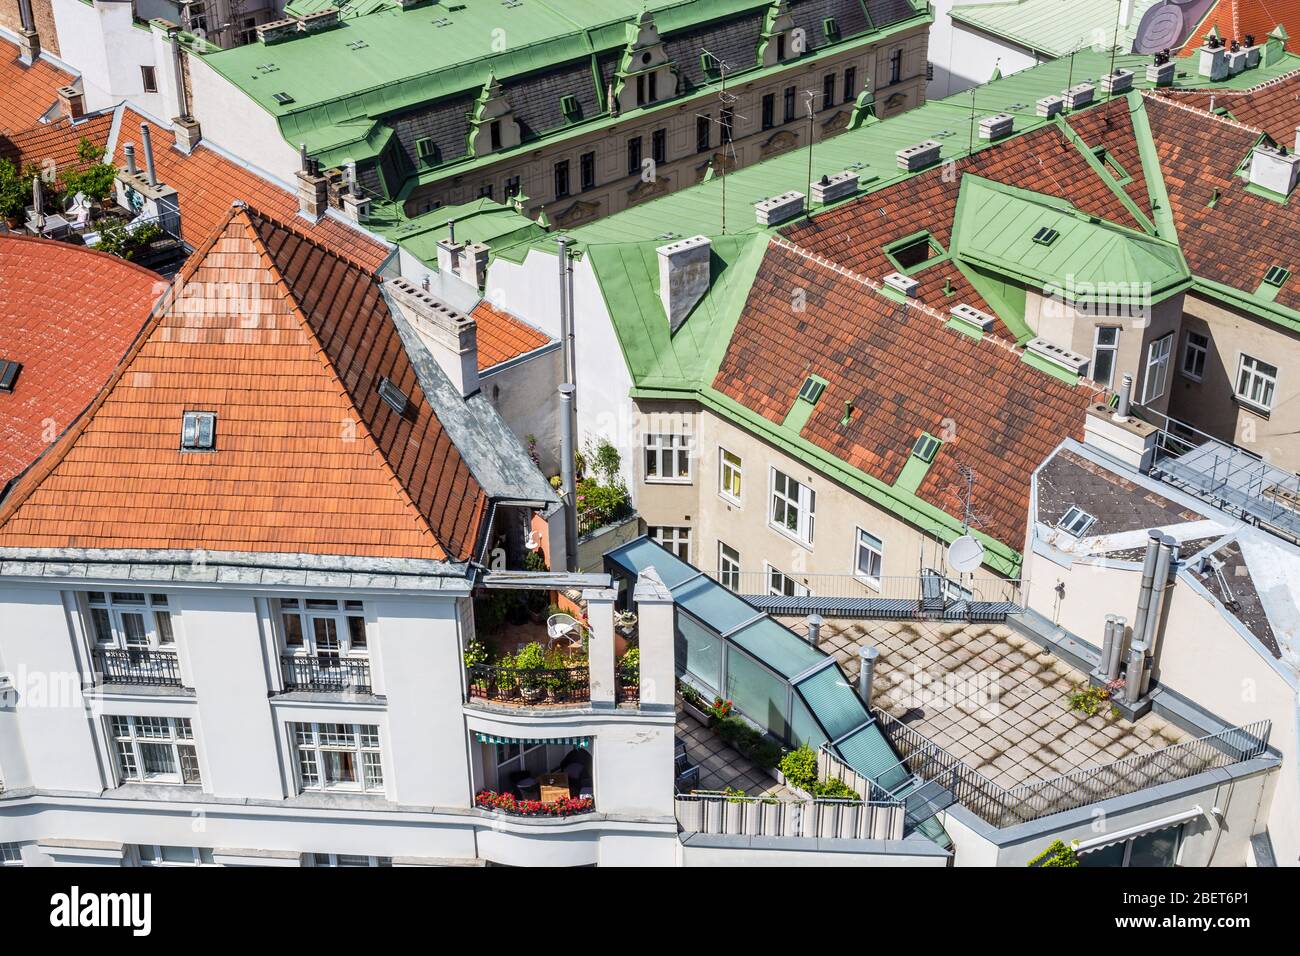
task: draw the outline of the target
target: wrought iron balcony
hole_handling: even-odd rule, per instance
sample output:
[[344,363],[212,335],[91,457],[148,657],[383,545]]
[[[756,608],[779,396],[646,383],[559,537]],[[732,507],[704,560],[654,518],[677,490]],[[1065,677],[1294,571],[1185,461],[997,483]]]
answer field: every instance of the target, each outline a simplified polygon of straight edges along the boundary
[[93,650],[94,667],[102,683],[113,684],[164,686],[182,686],[177,652],[142,648],[117,649],[97,648]]
[[523,669],[490,665],[477,665],[469,669],[469,697],[476,699],[540,706],[586,702],[590,700],[589,667],[585,664],[569,668]]
[[284,691],[305,691],[368,694],[372,692],[370,662],[365,659],[327,656],[323,655],[313,656],[283,655],[281,659]]

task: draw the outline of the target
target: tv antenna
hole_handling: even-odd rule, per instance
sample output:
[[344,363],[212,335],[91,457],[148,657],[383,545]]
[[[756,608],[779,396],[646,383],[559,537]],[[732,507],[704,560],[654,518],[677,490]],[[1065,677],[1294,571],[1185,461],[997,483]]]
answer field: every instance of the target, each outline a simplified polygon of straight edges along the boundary
[[745,120],[745,116],[735,116],[734,107],[740,97],[727,91],[726,84],[731,67],[727,61],[704,49],[703,55],[716,63],[719,77],[719,87],[717,97],[719,105],[719,118],[715,121],[710,113],[696,113],[697,119],[702,118],[711,124],[717,123],[721,130],[720,145],[724,148],[720,174],[721,204],[721,233],[726,234],[726,176],[728,164],[738,162],[737,155],[734,145],[734,124],[736,119]]
[[962,506],[963,520],[963,534],[967,533],[972,526],[981,527],[987,525],[988,515],[975,511],[973,503],[973,489],[977,476],[973,468],[963,463],[958,463],[956,467],[964,483],[964,489],[952,494]]
[[[813,146],[815,111],[814,103],[817,98],[825,94],[815,89],[804,89],[805,105],[808,114],[807,151],[807,181],[810,185],[813,180]],[[805,207],[807,214],[811,215],[811,204],[807,203]],[[811,188],[809,184],[805,189]]]

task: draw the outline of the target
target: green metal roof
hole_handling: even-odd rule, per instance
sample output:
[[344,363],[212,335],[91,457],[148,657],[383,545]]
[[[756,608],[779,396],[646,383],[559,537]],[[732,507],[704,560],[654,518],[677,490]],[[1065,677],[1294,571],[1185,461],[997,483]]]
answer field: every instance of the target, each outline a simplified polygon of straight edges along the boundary
[[[962,177],[953,229],[953,249],[958,258],[1077,301],[1128,304],[1154,304],[1191,285],[1191,274],[1177,243],[1147,235],[1082,212],[1064,200],[1005,185],[968,173]],[[1051,242],[1040,242],[1035,236],[1050,230]]]
[[423,261],[432,263],[437,261],[437,242],[450,236],[450,223],[454,220],[457,240],[463,242],[479,242],[487,244],[493,250],[535,240],[547,235],[546,230],[533,220],[521,214],[513,206],[501,204],[485,197],[464,204],[441,207],[415,220],[406,220],[384,217],[381,209],[379,218],[366,222],[369,227],[400,244],[411,254]]
[[950,12],[951,19],[1013,42],[1030,50],[1056,57],[1087,47],[1110,48],[1118,35],[1120,49],[1132,50],[1138,26],[1147,10],[1165,0],[1136,0],[1128,26],[1117,27],[1118,0],[1006,0],[999,2],[955,5]]

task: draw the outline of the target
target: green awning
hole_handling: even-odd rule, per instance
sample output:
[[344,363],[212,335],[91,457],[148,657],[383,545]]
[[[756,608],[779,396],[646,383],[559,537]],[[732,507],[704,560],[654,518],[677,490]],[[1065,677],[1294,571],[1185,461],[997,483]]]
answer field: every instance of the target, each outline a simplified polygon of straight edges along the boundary
[[583,748],[589,748],[591,744],[591,737],[568,737],[526,738],[506,737],[478,732],[476,736],[479,742],[486,744],[503,745],[531,745],[540,744],[573,746]]

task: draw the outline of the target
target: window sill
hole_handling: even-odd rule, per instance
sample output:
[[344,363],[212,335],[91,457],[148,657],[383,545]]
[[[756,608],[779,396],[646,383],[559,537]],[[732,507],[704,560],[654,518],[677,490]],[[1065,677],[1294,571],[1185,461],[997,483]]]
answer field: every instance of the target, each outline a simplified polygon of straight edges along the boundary
[[684,485],[689,485],[693,484],[693,478],[689,477],[683,478],[672,478],[646,477],[642,480],[644,484],[661,484]]
[[800,537],[781,526],[774,524],[769,520],[767,524],[768,529],[772,530],[780,535],[784,538],[799,545],[809,552],[813,552],[813,543]]
[[1238,395],[1234,394],[1233,399],[1235,404],[1242,409],[1256,416],[1265,420],[1269,420],[1271,416],[1271,408],[1266,408],[1257,405]]
[[732,497],[726,494],[719,492],[718,497],[723,501],[728,504],[739,508],[743,508],[741,499]]
[[864,586],[877,593],[881,592],[881,582],[879,578],[870,578],[855,573],[853,576],[856,581]]

